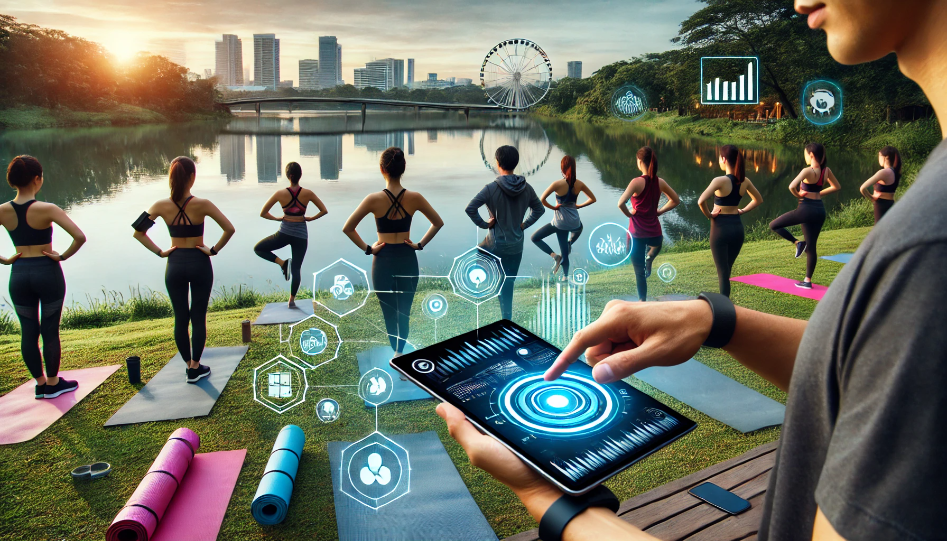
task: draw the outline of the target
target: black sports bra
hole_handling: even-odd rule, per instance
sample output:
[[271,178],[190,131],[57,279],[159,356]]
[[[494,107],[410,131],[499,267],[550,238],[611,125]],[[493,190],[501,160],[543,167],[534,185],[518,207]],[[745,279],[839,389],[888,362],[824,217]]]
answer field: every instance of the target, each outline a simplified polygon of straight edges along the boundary
[[194,196],[190,196],[184,201],[183,205],[174,204],[179,207],[179,212],[168,226],[169,233],[172,238],[202,237],[204,232],[204,223],[193,224],[185,212],[185,208],[188,203]]
[[878,193],[893,193],[896,191],[900,181],[900,176],[897,171],[891,168],[895,176],[895,182],[889,185],[887,184],[880,184],[876,183],[874,186],[874,191]]
[[18,204],[11,200],[10,203],[16,214],[18,223],[15,229],[8,231],[14,246],[33,246],[49,244],[52,242],[52,238],[53,230],[51,226],[43,229],[36,229],[29,226],[26,218],[27,210],[37,200],[32,200],[22,204]]
[[290,187],[286,189],[291,195],[291,199],[288,205],[282,207],[285,215],[290,216],[305,216],[306,207],[297,199],[302,190],[301,186],[294,194]]
[[[375,219],[378,233],[398,233],[409,232],[412,220],[412,215],[407,212],[401,202],[407,189],[403,189],[396,198],[389,190],[385,189],[383,191],[391,201],[391,205],[383,217]],[[399,219],[392,219],[388,217],[394,214],[403,216]]]
[[743,196],[740,192],[740,183],[737,182],[735,175],[729,174],[725,176],[731,180],[731,192],[725,197],[715,196],[714,201],[715,205],[720,206],[735,206],[739,204]]
[[822,191],[825,187],[824,182],[825,172],[826,168],[822,167],[820,171],[819,177],[817,183],[813,184],[809,184],[804,181],[801,182],[801,191],[812,193],[818,193]]

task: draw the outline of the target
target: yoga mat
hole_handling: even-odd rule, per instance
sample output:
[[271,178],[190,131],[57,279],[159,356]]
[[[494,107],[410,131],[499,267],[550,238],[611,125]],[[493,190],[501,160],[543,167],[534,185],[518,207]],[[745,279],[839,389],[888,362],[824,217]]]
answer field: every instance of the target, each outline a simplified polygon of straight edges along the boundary
[[246,455],[246,449],[197,454],[193,459],[184,479],[173,498],[150,541],[211,541],[216,540]]
[[106,532],[106,541],[124,541],[128,540],[145,541],[151,539],[172,498],[182,482],[194,456],[200,445],[200,437],[189,429],[181,427],[173,432],[131,497],[116,516]]
[[78,389],[53,399],[35,399],[35,380],[30,380],[0,398],[0,445],[20,443],[31,440],[49,427],[75,405],[99,386],[121,366],[112,365],[85,369],[60,371],[58,376],[79,382]]
[[821,258],[843,264],[846,264],[850,262],[854,254],[852,253],[843,253],[839,254],[826,256],[821,256]]
[[680,365],[668,367],[653,367],[634,373],[635,377],[719,421],[743,433],[751,432],[758,429],[782,424],[785,413],[784,405],[745,386],[717,371],[695,360],[690,360]]
[[800,288],[795,285],[798,281],[770,274],[755,274],[751,275],[731,278],[731,281],[739,282],[775,291],[789,294],[818,301],[822,299],[828,289],[826,286],[814,284],[812,290]]
[[[374,368],[378,368],[388,373],[394,383],[390,399],[386,403],[409,401],[433,398],[428,393],[413,383],[402,379],[402,375],[391,367],[389,363],[395,353],[389,346],[373,348],[356,354],[360,373],[362,375]],[[405,352],[414,351],[412,347],[406,345]],[[366,402],[366,407],[374,407],[371,405]]]
[[375,511],[340,491],[341,455],[349,442],[329,442],[328,447],[339,541],[397,540],[414,541],[497,541],[497,536],[475,502],[435,432],[388,436],[407,451],[410,462],[410,492]]
[[297,300],[295,309],[288,308],[286,302],[276,303],[270,303],[265,306],[255,321],[253,321],[253,325],[266,325],[289,324],[298,322],[314,313],[313,305],[311,300],[305,299],[303,300]]
[[281,523],[286,518],[305,441],[305,435],[300,427],[293,425],[286,425],[279,433],[266,466],[257,491],[251,504],[251,513],[255,520],[262,525],[273,525]]
[[201,363],[211,367],[211,375],[194,384],[186,384],[186,365],[179,354],[175,355],[146,385],[106,422],[104,426],[113,426],[138,423],[199,417],[209,415],[213,407],[236,368],[247,352],[248,346],[209,348],[204,350]]

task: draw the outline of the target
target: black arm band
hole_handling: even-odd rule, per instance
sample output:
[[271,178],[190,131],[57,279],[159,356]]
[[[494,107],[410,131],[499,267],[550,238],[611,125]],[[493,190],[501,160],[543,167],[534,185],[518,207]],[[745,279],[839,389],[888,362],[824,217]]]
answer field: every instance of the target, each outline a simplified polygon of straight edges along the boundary
[[544,541],[561,541],[563,532],[570,521],[590,507],[605,507],[617,513],[620,503],[613,493],[607,488],[601,485],[586,494],[578,497],[564,495],[554,502],[541,517],[539,528],[539,537]]
[[367,255],[372,255],[372,248],[373,248],[371,244],[367,244],[367,246],[364,253]]
[[710,332],[703,345],[707,347],[718,348],[723,348],[728,344],[734,335],[736,324],[736,312],[735,307],[728,297],[718,293],[704,292],[697,297],[708,302],[711,308],[713,320]]
[[141,232],[145,232],[149,229],[155,225],[155,221],[150,219],[149,214],[146,210],[133,222],[132,226],[136,231]]

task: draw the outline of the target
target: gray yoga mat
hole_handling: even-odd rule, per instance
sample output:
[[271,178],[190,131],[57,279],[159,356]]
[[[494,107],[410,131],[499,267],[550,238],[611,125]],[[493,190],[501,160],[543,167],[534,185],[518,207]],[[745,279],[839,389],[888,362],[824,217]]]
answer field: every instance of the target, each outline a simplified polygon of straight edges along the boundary
[[410,492],[375,511],[340,491],[341,453],[350,444],[346,442],[329,442],[328,447],[339,541],[403,540],[408,541],[497,541],[497,536],[475,502],[435,432],[430,431],[422,433],[388,436],[407,451],[410,463]]
[[693,359],[680,365],[669,367],[653,367],[634,373],[635,377],[715,419],[744,433],[750,432],[766,427],[782,424],[785,413],[784,405],[741,384],[713,369]]
[[286,302],[267,304],[253,323],[253,325],[265,325],[288,324],[295,323],[313,314],[314,310],[311,300],[306,299],[302,300],[297,300],[295,309],[288,308]]
[[821,258],[843,264],[849,263],[852,258],[854,254],[852,253],[842,253],[838,254],[826,256],[822,256]]
[[[391,397],[386,403],[405,401],[409,401],[432,398],[432,396],[412,382],[401,379],[402,375],[391,367],[389,363],[394,353],[390,347],[377,347],[361,352],[356,355],[361,376],[373,368],[378,368],[387,372],[391,378],[394,385]],[[405,352],[414,351],[410,345],[406,345]],[[371,406],[367,402],[365,406]]]
[[180,355],[176,354],[148,383],[105,423],[105,426],[113,426],[158,421],[199,417],[209,415],[213,407],[237,366],[247,353],[248,346],[206,348],[201,359],[201,363],[211,368],[211,375],[194,384],[187,384],[186,379],[186,365]]

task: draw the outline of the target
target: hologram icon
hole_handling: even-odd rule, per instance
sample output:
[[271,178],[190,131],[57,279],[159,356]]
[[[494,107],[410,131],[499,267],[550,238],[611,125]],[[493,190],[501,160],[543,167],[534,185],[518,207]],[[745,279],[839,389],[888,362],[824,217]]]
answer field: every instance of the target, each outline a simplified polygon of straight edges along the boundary
[[430,318],[436,320],[441,318],[447,314],[448,308],[448,303],[446,298],[441,293],[432,293],[425,298],[422,305],[422,312]]
[[354,292],[354,287],[346,275],[337,275],[334,279],[334,283],[330,288],[330,292],[335,300],[343,301],[351,297]]
[[372,509],[377,509],[394,501],[409,493],[410,489],[410,462],[407,450],[395,442],[376,431],[367,437],[346,447],[342,452],[340,468],[341,492]]
[[571,274],[570,278],[571,284],[579,286],[583,286],[587,284],[589,280],[589,273],[585,269],[579,268],[575,268]]
[[393,389],[393,381],[390,375],[385,370],[378,368],[373,368],[365,373],[360,379],[358,389],[360,397],[367,403],[376,407],[385,403],[390,399]]
[[317,417],[324,423],[331,423],[338,419],[341,413],[339,404],[336,400],[329,398],[324,398],[317,403],[316,412]]
[[370,485],[377,483],[382,486],[388,485],[392,479],[391,471],[388,467],[383,465],[383,461],[382,456],[378,453],[370,453],[367,458],[367,463],[360,471],[360,479],[363,484]]
[[648,110],[647,98],[643,91],[631,84],[625,84],[614,91],[611,97],[611,109],[612,115],[621,120],[631,122],[641,118]]
[[701,104],[759,104],[759,58],[749,56],[723,56],[721,57],[701,57],[700,64],[700,82]]
[[449,281],[455,294],[474,304],[479,305],[499,295],[502,286],[506,279],[506,275],[503,270],[501,258],[479,247],[474,247],[455,258],[448,276]]
[[677,274],[677,270],[672,264],[668,263],[663,263],[657,270],[657,275],[660,280],[665,283],[670,283],[676,278]]
[[600,264],[607,267],[617,266],[627,260],[630,255],[631,239],[630,233],[626,227],[615,223],[605,223],[596,227],[589,236],[589,249],[594,260]]
[[313,301],[340,318],[347,315],[364,306],[369,296],[370,289],[368,277],[366,271],[342,258],[314,273],[313,292],[314,296]]
[[305,369],[282,355],[278,355],[254,369],[253,380],[253,390],[254,400],[260,403],[277,413],[281,414],[304,402],[308,386]]
[[317,328],[310,328],[300,333],[300,348],[304,354],[312,356],[321,354],[326,348],[328,343],[328,339],[325,332],[321,329]]
[[838,84],[827,80],[816,80],[806,84],[803,90],[801,101],[804,117],[811,123],[818,126],[824,126],[838,121],[843,113],[842,89]]
[[283,341],[281,332],[281,342],[287,341],[291,356],[308,368],[315,368],[336,359],[340,350],[342,342],[337,326],[316,315],[311,315],[289,326],[288,338]]

